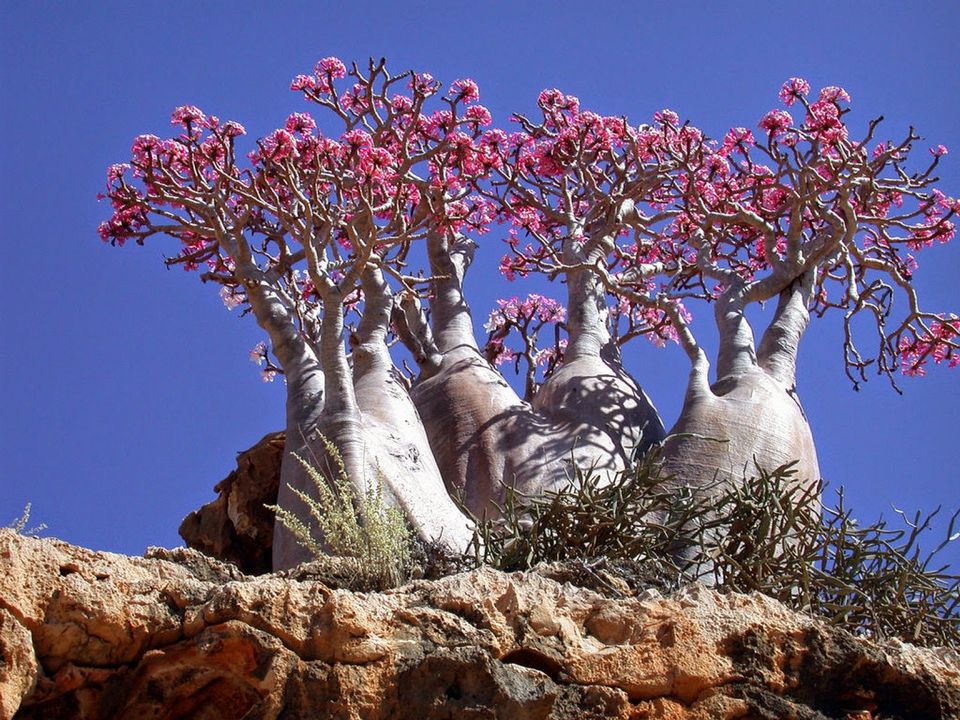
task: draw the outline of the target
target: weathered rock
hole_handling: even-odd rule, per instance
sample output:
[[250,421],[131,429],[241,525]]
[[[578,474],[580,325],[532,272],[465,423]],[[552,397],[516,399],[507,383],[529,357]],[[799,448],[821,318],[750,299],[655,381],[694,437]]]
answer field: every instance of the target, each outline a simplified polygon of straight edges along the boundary
[[923,650],[897,642],[876,643],[856,638],[759,595],[723,595],[695,585],[669,597],[655,592],[617,599],[531,572],[510,574],[483,569],[378,593],[353,593],[295,573],[249,577],[191,550],[153,551],[148,559],[126,557],[0,531],[1,719],[198,718],[204,720],[296,718],[654,718],[686,720],[697,718],[955,718],[960,716],[960,663],[954,650]]
[[213,488],[219,497],[186,516],[179,529],[179,533],[188,546],[219,559],[234,563],[244,572],[250,574],[261,574],[271,571],[274,516],[265,506],[277,502],[281,462],[284,445],[284,433],[270,433],[249,449],[238,453],[236,469]]

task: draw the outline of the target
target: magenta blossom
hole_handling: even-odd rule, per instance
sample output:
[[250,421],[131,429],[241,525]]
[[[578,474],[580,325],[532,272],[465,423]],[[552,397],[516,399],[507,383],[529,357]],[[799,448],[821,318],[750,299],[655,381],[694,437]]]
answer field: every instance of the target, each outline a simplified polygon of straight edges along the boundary
[[772,110],[765,115],[759,123],[759,127],[766,130],[770,136],[776,137],[786,132],[793,124],[793,118],[788,112],[781,110]]
[[319,77],[330,76],[335,79],[342,79],[346,74],[346,68],[343,62],[339,59],[335,57],[327,57],[322,59],[316,64],[315,71]]
[[448,91],[448,96],[452,99],[469,103],[479,101],[479,89],[477,83],[470,79],[462,79],[452,82]]
[[809,94],[811,88],[809,83],[803,78],[793,77],[784,83],[779,93],[780,98],[785,105],[789,106],[793,105],[796,100]]
[[190,124],[198,124],[205,127],[207,119],[203,112],[196,107],[191,105],[185,105],[176,108],[171,116],[171,125],[182,125],[185,127]]
[[311,134],[316,127],[316,123],[312,116],[307,113],[293,113],[288,117],[284,128],[291,133],[297,133],[306,136]]

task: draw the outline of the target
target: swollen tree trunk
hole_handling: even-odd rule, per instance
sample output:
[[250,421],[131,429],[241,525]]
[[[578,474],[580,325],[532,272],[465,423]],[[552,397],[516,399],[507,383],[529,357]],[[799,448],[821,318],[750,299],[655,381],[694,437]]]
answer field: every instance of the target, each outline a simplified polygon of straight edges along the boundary
[[[306,343],[286,305],[264,274],[257,271],[247,279],[246,288],[252,311],[258,324],[268,334],[273,352],[283,370],[286,387],[286,412],[284,453],[281,465],[278,503],[290,508],[291,499],[288,487],[305,487],[309,479],[296,457],[305,453],[308,437],[313,433],[324,410],[324,395],[325,377],[319,360],[311,347]],[[274,563],[276,568],[277,558],[284,558],[285,567],[306,559],[306,555],[289,532],[279,523],[275,523],[273,546]]]
[[465,238],[452,243],[437,233],[427,240],[433,282],[429,328],[409,312],[407,345],[412,347],[422,374],[410,391],[449,493],[459,496],[475,516],[496,514],[495,503],[502,503],[508,485],[526,493],[536,493],[564,481],[570,475],[569,460],[571,443],[558,424],[533,411],[482,355],[476,341],[470,309],[463,292],[464,275],[472,259],[473,243]]
[[[353,389],[352,374],[345,353],[343,338],[344,323],[342,298],[336,292],[329,292],[323,299],[323,317],[319,341],[320,363],[324,371],[324,402],[322,411],[309,426],[299,425],[294,429],[295,437],[291,443],[289,424],[286,450],[296,446],[296,454],[304,460],[319,465],[323,471],[329,459],[316,434],[321,434],[336,446],[351,482],[362,482],[366,475],[364,471],[364,441],[359,411]],[[310,515],[294,491],[300,491],[312,496],[312,482],[297,458],[285,453],[282,469],[277,504],[306,520]],[[273,562],[275,570],[286,569],[310,559],[309,553],[297,543],[293,535],[280,523],[275,523]]]
[[386,342],[393,298],[379,270],[369,269],[363,275],[365,302],[363,318],[356,334],[353,355],[354,389],[362,421],[367,450],[367,481],[382,481],[384,501],[400,508],[420,538],[441,543],[452,551],[463,552],[471,540],[472,532],[466,517],[453,502],[446,489],[419,415],[391,360]]
[[676,482],[700,491],[716,482],[739,482],[755,473],[754,463],[769,471],[796,460],[797,488],[805,488],[821,479],[811,430],[797,396],[795,386],[797,350],[809,318],[808,307],[812,283],[807,275],[781,292],[775,315],[757,350],[749,323],[744,316],[743,291],[730,290],[717,302],[716,315],[720,336],[716,381],[711,387],[706,380],[709,369],[706,361],[693,369],[681,414],[664,448],[665,469],[676,476]]
[[[305,459],[320,466],[321,473],[333,482],[338,474],[320,439],[321,435],[337,449],[353,491],[360,495],[381,487],[383,503],[400,508],[416,534],[426,541],[437,541],[456,551],[464,551],[472,535],[467,520],[447,495],[418,417],[393,368],[385,340],[393,300],[379,271],[369,270],[362,275],[366,299],[362,322],[351,342],[353,346],[352,369],[346,354],[343,298],[337,290],[327,290],[324,295],[320,344],[321,362],[324,369],[326,403],[304,450]],[[277,523],[274,548],[274,569],[288,568],[307,559],[304,549],[294,544],[288,531]],[[303,472],[291,473],[292,482],[279,488],[278,504],[306,518],[306,509],[293,490],[312,494],[312,481]]]
[[587,268],[567,272],[568,302],[568,341],[563,362],[538,391],[533,400],[533,407],[553,420],[567,425],[567,431],[574,443],[574,453],[578,466],[617,469],[627,466],[635,450],[641,452],[664,438],[663,424],[651,402],[636,382],[622,368],[617,347],[612,341],[607,327],[606,304],[603,288],[593,272]]

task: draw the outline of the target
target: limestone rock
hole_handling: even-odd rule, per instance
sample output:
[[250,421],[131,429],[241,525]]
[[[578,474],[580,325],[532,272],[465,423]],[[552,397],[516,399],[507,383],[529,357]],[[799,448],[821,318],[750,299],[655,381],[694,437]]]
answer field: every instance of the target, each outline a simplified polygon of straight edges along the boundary
[[236,469],[213,488],[218,498],[186,516],[179,529],[179,533],[188,546],[216,558],[236,564],[244,573],[257,574],[269,572],[271,567],[274,516],[264,505],[276,503],[285,435],[281,432],[267,435],[252,447],[238,454]]
[[666,597],[654,592],[618,599],[532,572],[506,574],[486,568],[379,593],[360,593],[332,587],[305,574],[249,576],[191,550],[151,551],[148,558],[126,557],[0,531],[0,719],[198,718],[202,720],[332,718],[354,719],[433,718],[652,718],[679,720],[726,718],[960,718],[960,662],[955,651],[920,649],[897,642],[874,643],[829,627],[760,595],[724,595],[696,585]]

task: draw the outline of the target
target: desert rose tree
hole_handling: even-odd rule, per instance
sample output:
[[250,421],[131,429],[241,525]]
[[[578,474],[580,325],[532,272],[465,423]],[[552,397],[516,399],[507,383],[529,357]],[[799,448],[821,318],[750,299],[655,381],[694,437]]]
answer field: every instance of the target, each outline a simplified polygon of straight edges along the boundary
[[[734,128],[718,143],[668,110],[656,114],[652,124],[633,128],[623,119],[582,111],[575,99],[553,90],[540,94],[538,120],[516,117],[522,130],[511,138],[493,183],[493,195],[517,232],[504,265],[509,275],[538,272],[565,277],[570,294],[585,286],[576,279],[586,276],[601,308],[599,287],[605,290],[616,343],[641,335],[678,340],[693,364],[683,408],[664,449],[667,470],[681,483],[699,489],[752,472],[754,462],[768,469],[797,460],[797,479],[804,484],[820,478],[813,438],[796,391],[797,351],[812,311],[819,316],[830,310],[842,312],[845,331],[844,355],[849,375],[856,385],[872,367],[881,374],[922,374],[928,362],[960,365],[960,318],[921,310],[911,279],[917,265],[912,253],[952,238],[958,202],[933,189],[935,168],[946,149],[939,145],[911,159],[918,137],[912,130],[899,142],[877,142],[878,120],[870,123],[863,138],[851,139],[845,120],[849,96],[841,88],[827,87],[811,102],[807,82],[793,77],[781,88],[781,101],[802,115],[798,123],[786,109],[775,109],[762,118],[757,129]],[[698,301],[712,304],[720,341],[711,382],[709,358],[695,337],[687,308]],[[775,301],[773,313],[757,344],[746,309]],[[855,330],[875,329],[864,350]],[[579,323],[570,322],[573,343]]]
[[[441,96],[439,83],[427,74],[390,74],[382,61],[348,71],[338,59],[325,58],[311,75],[296,76],[291,87],[320,108],[334,132],[327,134],[310,113],[293,113],[283,126],[258,141],[245,160],[237,154],[244,128],[185,105],[174,112],[175,137],[140,136],[134,140],[131,163],[109,168],[107,194],[115,213],[99,230],[103,239],[117,245],[165,234],[179,243],[179,252],[168,260],[217,285],[226,304],[249,310],[270,340],[253,351],[256,359],[266,363],[265,377],[283,374],[287,395],[286,449],[277,504],[303,518],[307,515],[295,492],[309,492],[310,482],[295,456],[324,462],[322,435],[335,445],[358,492],[382,480],[387,500],[402,509],[419,535],[462,550],[469,538],[467,521],[444,490],[459,494],[476,516],[493,512],[509,484],[531,494],[568,481],[574,463],[622,467],[627,445],[609,430],[539,410],[522,400],[480,351],[462,285],[476,242],[495,215],[493,204],[475,192],[498,159],[502,132],[481,129],[491,121],[472,80],[457,81]],[[395,334],[411,349],[421,373],[410,392],[393,364],[387,345]],[[286,567],[305,557],[284,527],[278,525],[274,545],[274,566]],[[630,387],[652,419],[652,439],[659,438],[659,421],[639,389]],[[416,270],[417,246],[427,265]]]
[[[492,121],[472,80],[456,81],[444,95],[429,74],[390,74],[382,61],[350,69],[328,57],[291,86],[324,111],[321,125],[308,113],[296,113],[255,145],[245,160],[237,154],[244,128],[184,105],[173,113],[176,137],[138,136],[130,163],[109,168],[107,195],[115,212],[99,229],[104,240],[120,245],[164,234],[178,242],[178,253],[168,260],[219,286],[225,303],[250,312],[270,339],[254,352],[268,376],[283,373],[287,394],[286,448],[278,504],[305,517],[295,490],[309,490],[309,481],[294,455],[325,459],[321,433],[335,445],[357,490],[382,481],[387,501],[402,509],[419,535],[461,550],[469,540],[469,524],[447,494],[456,492],[475,515],[494,512],[508,485],[532,494],[567,482],[575,464],[614,471],[664,435],[657,412],[621,362],[621,348],[635,337],[678,341],[693,363],[684,408],[665,449],[667,466],[685,484],[704,488],[719,479],[739,478],[754,461],[769,468],[798,459],[802,482],[820,477],[812,437],[795,392],[796,355],[810,312],[842,311],[847,332],[845,354],[852,379],[860,381],[873,364],[881,373],[921,374],[927,361],[957,365],[960,320],[921,311],[911,281],[914,251],[951,238],[957,203],[932,188],[940,146],[922,168],[907,170],[914,133],[899,143],[875,142],[876,122],[859,142],[848,138],[844,91],[829,87],[810,103],[807,84],[794,78],[781,91],[784,102],[805,112],[799,124],[783,109],[766,114],[756,132],[736,127],[717,143],[667,110],[642,127],[582,110],[577,99],[553,90],[540,94],[537,120],[517,116],[517,132],[483,129]],[[540,273],[567,285],[563,303],[536,294],[500,301],[488,319],[488,345],[481,349],[464,286],[477,243],[495,220],[508,224],[508,248],[500,268],[509,279]],[[689,305],[712,303],[720,337],[714,372],[694,334]],[[397,372],[388,346],[396,339],[406,345],[419,369],[411,384]],[[749,305],[776,300],[772,319],[757,344],[746,314]],[[275,567],[287,567],[304,557],[280,525],[274,543]],[[523,399],[495,367],[510,362],[527,366]],[[877,329],[871,353],[860,351],[854,331],[863,316]]]
[[[383,482],[386,500],[402,509],[419,535],[462,551],[470,537],[467,522],[446,491],[421,423],[387,348],[391,314],[397,304],[393,288],[415,296],[422,277],[405,274],[404,259],[413,244],[432,234],[449,234],[467,220],[468,207],[462,198],[470,170],[461,165],[462,145],[472,145],[487,112],[478,106],[468,107],[455,87],[445,102],[430,101],[440,86],[427,75],[391,75],[381,62],[350,70],[348,86],[339,94],[334,86],[348,71],[335,57],[319,61],[314,74],[297,76],[291,87],[319,106],[338,131],[333,138],[324,134],[311,114],[295,112],[284,125],[257,142],[246,163],[237,153],[237,141],[245,132],[239,123],[220,121],[189,105],[176,110],[171,121],[181,129],[176,137],[139,136],[134,142],[131,163],[110,168],[108,193],[114,216],[100,227],[101,237],[117,245],[164,234],[180,241],[180,252],[167,262],[202,272],[201,279],[218,284],[226,304],[247,307],[270,340],[268,373],[283,372],[287,395],[286,445],[278,504],[305,518],[306,514],[292,490],[309,491],[309,481],[293,454],[316,460],[325,457],[317,432],[329,439],[341,454],[350,480],[361,493],[372,483]],[[278,522],[274,546],[274,566],[287,568],[305,556]],[[348,313],[359,315],[355,328],[347,326]],[[440,105],[428,115],[430,102]]]

